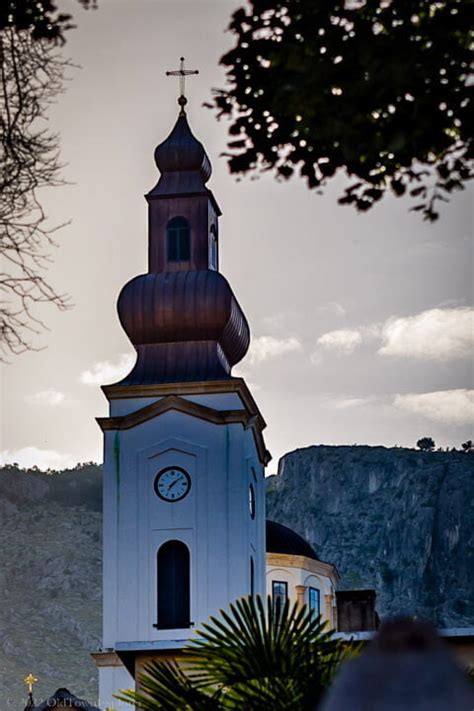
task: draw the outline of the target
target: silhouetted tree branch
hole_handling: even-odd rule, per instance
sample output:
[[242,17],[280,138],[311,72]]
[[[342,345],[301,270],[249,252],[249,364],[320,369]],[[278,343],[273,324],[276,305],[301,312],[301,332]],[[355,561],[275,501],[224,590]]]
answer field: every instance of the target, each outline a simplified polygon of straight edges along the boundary
[[31,334],[39,331],[43,325],[34,307],[43,302],[51,302],[61,309],[68,308],[67,298],[58,292],[46,281],[45,271],[50,262],[49,250],[54,244],[52,235],[58,227],[50,228],[38,195],[40,188],[61,185],[57,136],[44,127],[48,105],[62,92],[64,71],[68,63],[57,52],[53,44],[45,40],[34,40],[29,32],[6,28],[0,34],[0,90],[1,94],[0,125],[1,134],[0,201],[0,257],[0,308],[1,354],[17,354],[31,347]]
[[332,177],[341,172],[354,179],[338,202],[355,206],[360,211],[367,211],[387,193],[415,198],[412,210],[420,211],[424,218],[432,221],[438,218],[437,206],[472,178],[472,131],[473,119],[469,84],[471,4],[458,0],[254,0],[235,12],[229,26],[237,45],[220,60],[227,69],[228,88],[216,90],[213,105],[218,115],[230,118],[229,166],[232,173],[245,174],[269,169],[282,179],[297,173],[306,180],[310,188],[322,189]]
[[[2,0],[0,7],[0,30],[13,29],[18,32],[23,31],[29,32],[33,40],[46,40],[64,43],[65,39],[64,32],[75,27],[72,23],[72,15],[58,11],[56,3],[51,0]],[[77,0],[86,9],[97,7],[97,0]]]
[[[32,333],[37,333],[44,325],[37,315],[36,305],[45,302],[54,303],[61,311],[69,306],[67,296],[58,293],[46,280],[45,271],[50,264],[49,249],[54,246],[53,234],[61,225],[50,228],[38,195],[41,188],[61,185],[58,142],[57,136],[44,127],[48,106],[62,92],[64,72],[69,62],[63,59],[55,48],[56,44],[64,44],[66,31],[74,27],[71,15],[59,11],[54,0],[6,0],[0,4],[0,58],[1,70],[0,93],[1,97],[0,116],[1,141],[0,202],[1,265],[0,270],[0,360],[9,354],[17,354],[32,347],[30,340]],[[77,0],[86,9],[97,7],[97,0]]]

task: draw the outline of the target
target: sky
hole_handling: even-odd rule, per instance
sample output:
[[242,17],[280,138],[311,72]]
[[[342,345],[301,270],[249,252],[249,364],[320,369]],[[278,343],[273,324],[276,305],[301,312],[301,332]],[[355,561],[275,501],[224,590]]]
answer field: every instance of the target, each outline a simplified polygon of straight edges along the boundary
[[253,345],[233,374],[244,376],[267,422],[266,443],[273,456],[267,472],[275,473],[279,457],[290,450],[314,444],[362,444],[412,447],[421,436],[433,436],[437,446],[458,446],[472,435],[473,410],[472,347],[472,192],[460,192],[443,209],[439,222],[430,226],[401,199],[387,197],[367,214],[357,214],[352,207],[337,205],[344,178],[336,178],[321,197],[308,190],[302,181],[278,182],[270,175],[239,181],[229,174],[225,158],[227,124],[202,105],[226,79],[218,60],[234,41],[225,28],[239,0],[99,0],[97,11],[84,11],[78,3],[67,0],[60,5],[73,13],[77,28],[69,32],[63,53],[78,67],[69,71],[64,93],[50,111],[50,128],[59,134],[64,177],[70,184],[44,192],[43,199],[52,225],[70,221],[58,234],[48,279],[58,291],[69,293],[74,308],[62,313],[49,306],[40,313],[50,329],[34,342],[42,349],[14,357],[2,369],[0,460],[28,466],[59,468],[102,458],[102,437],[94,417],[107,415],[107,403],[99,385],[115,382],[129,371],[134,352],[118,321],[115,304],[121,287],[132,277],[146,271],[147,213],[144,195],[159,177],[153,159],[154,147],[168,135],[177,117],[177,81],[164,75],[167,69],[177,69],[180,55],[201,73],[187,82],[188,118],[193,131],[205,146],[214,168],[210,186],[223,212],[220,224],[220,270],[228,279],[250,323]]

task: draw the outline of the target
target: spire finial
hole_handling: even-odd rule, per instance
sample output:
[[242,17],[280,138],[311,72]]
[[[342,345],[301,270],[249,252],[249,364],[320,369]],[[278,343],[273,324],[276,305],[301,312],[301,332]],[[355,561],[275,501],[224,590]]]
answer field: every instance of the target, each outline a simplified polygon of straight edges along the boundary
[[28,695],[27,704],[24,711],[32,711],[35,705],[33,697],[33,686],[38,680],[33,674],[29,673],[27,677],[24,679],[24,683],[28,686]]
[[189,75],[196,75],[200,72],[197,70],[191,70],[185,69],[185,58],[181,56],[180,61],[180,68],[177,70],[166,71],[167,76],[179,76],[179,83],[180,95],[178,98],[178,103],[181,108],[180,115],[185,115],[184,105],[185,106],[187,102],[185,94],[185,77]]
[[38,680],[33,674],[29,673],[29,675],[24,679],[24,683],[26,684],[28,688],[28,692],[31,694],[33,690],[33,686]]

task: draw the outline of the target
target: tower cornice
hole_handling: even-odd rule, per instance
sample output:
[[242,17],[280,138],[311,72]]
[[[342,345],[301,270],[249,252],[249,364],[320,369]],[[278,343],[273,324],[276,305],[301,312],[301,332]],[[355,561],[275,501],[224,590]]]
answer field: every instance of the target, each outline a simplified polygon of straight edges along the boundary
[[155,402],[123,416],[97,418],[97,422],[103,431],[114,431],[131,429],[169,411],[176,411],[218,425],[241,424],[247,429],[252,429],[259,458],[263,465],[268,464],[271,459],[271,455],[265,447],[262,430],[266,426],[258,410],[250,411],[245,405],[243,409],[220,410],[188,400],[176,395],[167,394]]
[[251,416],[258,417],[260,430],[265,429],[267,425],[244,379],[237,376],[227,380],[199,381],[137,385],[127,385],[115,384],[102,386],[101,389],[109,401],[120,399],[148,397],[162,397],[170,395],[180,396],[231,393],[237,393]]

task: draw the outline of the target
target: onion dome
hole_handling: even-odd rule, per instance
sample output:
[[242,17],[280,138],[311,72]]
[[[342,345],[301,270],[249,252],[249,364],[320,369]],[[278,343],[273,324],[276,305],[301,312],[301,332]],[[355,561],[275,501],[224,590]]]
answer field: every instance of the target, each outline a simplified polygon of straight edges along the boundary
[[148,196],[205,191],[205,183],[209,180],[212,171],[210,162],[202,143],[195,138],[189,126],[185,112],[179,115],[175,125],[169,136],[155,150],[155,162],[161,174],[159,182]]
[[293,530],[283,525],[267,519],[266,522],[266,553],[304,556],[315,560],[319,560],[314,550],[307,541]]
[[231,368],[245,356],[250,342],[250,331],[243,313],[227,281],[220,273],[211,270],[150,273],[133,278],[123,289],[118,300],[119,319],[139,355],[134,369],[120,384],[124,385],[214,380],[230,378]]

